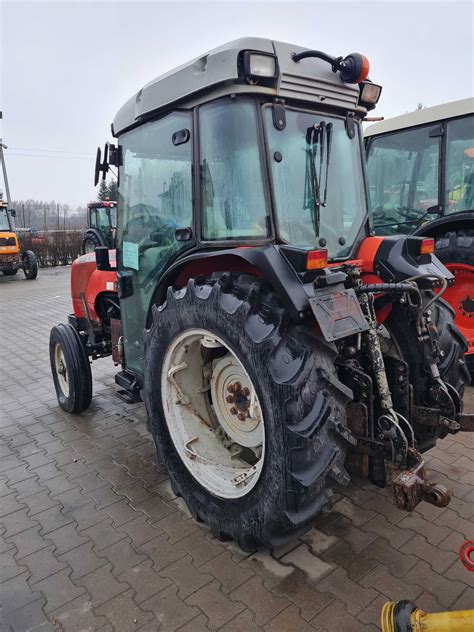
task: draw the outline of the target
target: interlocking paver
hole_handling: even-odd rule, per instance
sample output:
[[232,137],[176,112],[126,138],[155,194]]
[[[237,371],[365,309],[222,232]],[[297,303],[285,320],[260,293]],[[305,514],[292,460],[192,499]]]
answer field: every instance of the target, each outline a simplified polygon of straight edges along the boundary
[[109,560],[113,566],[112,574],[117,575],[122,573],[128,569],[136,566],[146,559],[145,554],[139,554],[130,544],[130,540],[122,540],[105,548],[101,549],[100,554]]
[[72,570],[71,577],[74,581],[91,572],[107,564],[108,560],[95,554],[92,549],[93,545],[92,541],[86,543],[60,555],[59,559],[67,563]]
[[[93,605],[87,592],[80,596],[52,611],[48,615],[51,621],[55,622],[55,632],[86,632],[98,630],[105,631],[107,623],[107,619],[94,613],[93,609]],[[107,632],[114,632],[112,629]]]
[[245,605],[231,600],[219,590],[219,582],[215,580],[203,587],[186,599],[186,603],[193,605],[198,605],[208,618],[208,626],[215,631],[245,609]]
[[204,572],[193,565],[191,556],[185,556],[160,571],[160,576],[170,579],[178,588],[178,593],[181,598],[187,598],[205,585],[213,581],[213,576],[208,573]]
[[134,629],[137,629],[153,619],[158,629],[159,623],[152,612],[148,611],[143,611],[133,600],[133,592],[132,590],[119,594],[95,609],[97,614],[105,616],[113,626],[114,632],[129,632]]
[[211,574],[213,577],[217,578],[221,585],[221,590],[225,593],[231,592],[246,581],[253,575],[253,571],[239,564],[234,561],[229,551],[225,551],[200,566],[200,571]]
[[273,587],[273,593],[281,596],[285,596],[299,608],[303,617],[309,621],[320,611],[328,605],[333,599],[332,594],[327,592],[320,592],[312,583],[308,582],[304,573],[300,571],[296,571]]
[[163,630],[173,631],[195,618],[200,614],[200,610],[196,607],[187,605],[177,594],[177,587],[172,585],[148,599],[141,604],[142,609],[151,610],[160,623]]
[[[472,576],[458,561],[459,546],[472,532],[474,505],[474,436],[466,433],[448,437],[425,456],[433,479],[447,486],[453,493],[452,503],[445,510],[421,503],[410,516],[393,506],[390,489],[381,490],[362,480],[336,491],[334,511],[317,519],[314,529],[284,545],[250,554],[242,552],[234,542],[221,543],[193,519],[183,499],[175,496],[164,468],[155,464],[155,448],[145,428],[145,410],[142,404],[128,406],[115,396],[113,364],[106,360],[94,363],[94,399],[91,408],[80,416],[67,415],[57,406],[49,372],[48,339],[50,326],[64,320],[70,308],[68,268],[42,271],[34,287],[0,278],[2,297],[10,302],[12,335],[6,339],[9,360],[8,375],[0,374],[0,594],[5,604],[2,622],[18,632],[34,628],[41,632],[62,632],[138,630],[149,632],[181,628],[185,632],[218,629],[227,632],[312,629],[327,632],[374,632],[379,626],[380,609],[386,600],[401,597],[416,600],[424,610],[474,608]],[[474,388],[467,389],[466,406],[474,410]]]
[[130,568],[117,577],[119,581],[128,583],[135,590],[135,601],[139,604],[172,584],[170,579],[159,574],[152,569],[153,563],[149,558],[146,561],[134,567]]
[[124,591],[130,587],[124,582],[118,582],[111,572],[112,564],[107,564],[74,581],[79,586],[84,586],[87,590],[91,597],[92,602],[94,606],[101,604]]
[[315,616],[312,622],[314,629],[318,632],[376,632],[378,628],[362,623],[348,612],[345,608],[344,603],[338,600],[334,600],[329,606]]
[[262,626],[264,625],[280,612],[286,608],[290,603],[288,599],[272,594],[263,584],[261,578],[257,577],[253,577],[235,590],[229,595],[231,599],[245,603],[251,609],[254,614],[257,625]]
[[61,570],[65,569],[66,565],[60,562],[55,555],[55,546],[51,546],[42,549],[21,559],[21,564],[27,567],[31,575],[28,579],[28,581],[31,585]]

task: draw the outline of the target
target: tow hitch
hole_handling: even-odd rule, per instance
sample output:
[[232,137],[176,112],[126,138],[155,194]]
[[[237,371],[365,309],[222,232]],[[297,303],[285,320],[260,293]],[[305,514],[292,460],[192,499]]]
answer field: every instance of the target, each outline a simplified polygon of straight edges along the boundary
[[[431,426],[440,436],[461,431],[474,431],[474,414],[463,414],[461,400],[457,391],[441,379],[438,368],[440,358],[439,335],[431,317],[432,298],[424,307],[417,285],[411,280],[403,283],[368,285],[360,283],[357,272],[352,270],[350,275],[355,282],[354,289],[367,327],[360,332],[357,345],[342,350],[351,360],[342,363],[341,374],[355,397],[348,408],[349,427],[358,442],[347,463],[351,471],[369,479],[380,487],[391,485],[395,504],[400,510],[411,511],[423,500],[438,507],[447,507],[452,495],[443,485],[427,481],[423,458],[418,448],[414,427]],[[408,370],[408,364],[400,358],[383,354],[374,306],[375,296],[380,290],[388,292],[406,306],[424,361],[425,370],[430,377],[425,393],[426,405],[415,405]]]
[[421,501],[425,501],[438,507],[446,507],[449,503],[451,499],[451,494],[444,486],[434,483],[427,483],[423,459],[419,451],[413,448],[408,448],[408,461],[409,465],[406,469],[402,469],[387,461],[386,466],[387,478],[392,487],[395,505],[400,509],[407,511],[412,511]]

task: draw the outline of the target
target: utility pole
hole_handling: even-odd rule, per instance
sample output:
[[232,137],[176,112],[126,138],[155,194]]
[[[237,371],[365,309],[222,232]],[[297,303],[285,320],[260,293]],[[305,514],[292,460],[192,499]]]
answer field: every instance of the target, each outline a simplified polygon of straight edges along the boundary
[[26,228],[25,214],[24,203],[22,203],[22,217],[23,227]]
[[59,203],[57,203],[57,229],[59,232],[60,228],[60,218],[59,213],[60,215]]

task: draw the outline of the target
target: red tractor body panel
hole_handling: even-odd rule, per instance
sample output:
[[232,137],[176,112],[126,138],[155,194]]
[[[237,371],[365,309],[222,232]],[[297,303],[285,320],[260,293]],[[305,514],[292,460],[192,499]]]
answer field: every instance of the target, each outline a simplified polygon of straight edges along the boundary
[[[86,318],[96,323],[100,323],[100,318],[96,311],[96,302],[99,295],[104,292],[116,292],[116,270],[108,271],[99,271],[96,267],[96,263],[95,254],[91,253],[80,256],[73,262],[71,272],[71,293],[74,315],[78,318]],[[115,266],[115,250],[109,250],[110,265]]]

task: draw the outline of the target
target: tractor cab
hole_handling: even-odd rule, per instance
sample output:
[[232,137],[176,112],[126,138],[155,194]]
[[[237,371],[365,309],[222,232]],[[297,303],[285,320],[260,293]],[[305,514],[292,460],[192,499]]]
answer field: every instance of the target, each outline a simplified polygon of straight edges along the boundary
[[448,433],[474,428],[474,420],[462,413],[462,392],[468,377],[463,358],[465,343],[452,323],[452,313],[432,290],[446,291],[454,278],[432,253],[433,241],[411,236],[374,237],[368,207],[361,122],[378,100],[382,88],[368,79],[369,61],[357,52],[344,57],[267,39],[245,38],[225,44],[148,83],[119,110],[111,128],[116,141],[97,153],[95,182],[113,166],[118,169],[117,252],[100,247],[76,260],[72,267],[71,287],[74,310],[67,324],[52,328],[50,343],[51,370],[60,406],[77,414],[88,407],[92,394],[90,360],[109,355],[121,368],[115,379],[126,401],[144,401],[159,459],[167,467],[174,492],[184,497],[194,516],[205,521],[218,538],[235,538],[244,550],[274,545],[310,527],[316,515],[330,507],[333,482],[348,484],[351,472],[367,477],[378,486],[392,485],[397,506],[410,512],[422,499],[443,507],[450,501],[447,489],[426,481],[421,454]]
[[106,200],[99,202],[92,202],[88,204],[88,228],[85,233],[83,239],[83,253],[93,253],[98,246],[111,249],[115,248],[117,221],[117,202]]
[[369,192],[375,230],[378,235],[411,234],[434,239],[436,255],[454,275],[456,283],[445,292],[444,298],[450,303],[456,314],[456,323],[468,342],[467,363],[474,378],[474,97],[423,109],[372,125],[365,130]]

